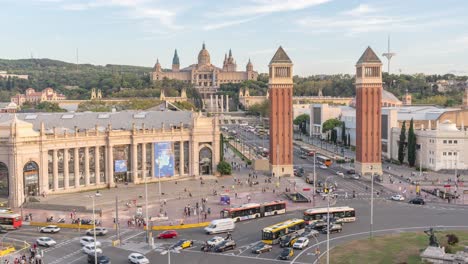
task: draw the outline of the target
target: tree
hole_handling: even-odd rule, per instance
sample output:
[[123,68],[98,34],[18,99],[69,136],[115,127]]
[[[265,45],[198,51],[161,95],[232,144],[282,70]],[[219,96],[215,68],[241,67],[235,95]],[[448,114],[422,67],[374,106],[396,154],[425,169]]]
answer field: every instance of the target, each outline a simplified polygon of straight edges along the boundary
[[298,125],[302,133],[307,133],[306,128],[306,123],[307,125],[310,121],[310,116],[307,114],[302,114],[300,115],[294,119],[293,123],[295,124],[293,125]]
[[225,161],[220,161],[217,166],[217,171],[222,175],[231,175],[232,171],[231,165],[227,162]]
[[58,104],[58,103],[44,101],[36,105],[35,109],[40,111],[41,112],[67,112],[67,110],[65,109],[60,108],[60,107]]
[[346,146],[347,137],[346,136],[346,127],[345,122],[342,122],[341,133],[341,139],[342,143]]
[[326,133],[328,131],[332,130],[336,127],[340,126],[342,122],[339,120],[335,118],[333,118],[325,121],[322,126],[322,133]]
[[406,132],[406,121],[403,121],[402,127],[401,129],[399,141],[398,148],[398,161],[402,164],[404,160],[405,154],[405,150]]
[[411,167],[415,165],[416,157],[416,136],[414,132],[413,118],[412,120],[411,118],[410,125],[408,135],[408,163]]
[[347,144],[348,142],[348,147],[351,146],[351,142],[350,133],[348,133],[348,137]]

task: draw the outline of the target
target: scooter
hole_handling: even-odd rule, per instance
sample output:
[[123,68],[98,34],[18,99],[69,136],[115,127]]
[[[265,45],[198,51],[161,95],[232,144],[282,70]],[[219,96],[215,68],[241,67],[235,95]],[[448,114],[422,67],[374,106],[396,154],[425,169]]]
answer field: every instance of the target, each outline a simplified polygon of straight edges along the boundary
[[65,223],[65,219],[63,218],[59,218],[57,221],[57,223]]

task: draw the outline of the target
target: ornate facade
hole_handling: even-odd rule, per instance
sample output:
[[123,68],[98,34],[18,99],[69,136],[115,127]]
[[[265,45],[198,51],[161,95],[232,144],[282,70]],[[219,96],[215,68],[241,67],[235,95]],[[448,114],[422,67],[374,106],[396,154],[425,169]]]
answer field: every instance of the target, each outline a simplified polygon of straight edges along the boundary
[[250,61],[247,63],[245,71],[237,71],[237,65],[230,49],[228,56],[226,53],[222,69],[211,64],[211,60],[210,55],[204,43],[198,55],[198,63],[181,69],[180,66],[180,60],[176,50],[173,58],[172,69],[170,70],[163,70],[158,59],[151,74],[151,79],[154,81],[163,80],[164,78],[180,80],[188,83],[192,83],[203,94],[212,94],[217,92],[217,90],[221,84],[230,83],[238,83],[247,80],[256,80],[258,76],[257,72],[253,70],[253,66]]
[[0,115],[0,196],[7,198],[11,207],[19,206],[32,197],[44,194],[55,194],[76,192],[114,186],[119,183],[126,182],[135,184],[163,180],[177,179],[202,175],[212,175],[220,158],[219,126],[217,117],[205,117],[200,114],[191,112],[170,112],[152,111],[146,112],[126,111],[109,113],[64,113],[4,114]]
[[18,94],[12,97],[11,98],[11,102],[13,102],[20,106],[25,102],[38,103],[46,101],[53,102],[57,101],[64,100],[66,99],[65,95],[56,92],[51,88],[49,87],[39,92],[37,92],[32,88],[30,88],[26,89],[25,94]]

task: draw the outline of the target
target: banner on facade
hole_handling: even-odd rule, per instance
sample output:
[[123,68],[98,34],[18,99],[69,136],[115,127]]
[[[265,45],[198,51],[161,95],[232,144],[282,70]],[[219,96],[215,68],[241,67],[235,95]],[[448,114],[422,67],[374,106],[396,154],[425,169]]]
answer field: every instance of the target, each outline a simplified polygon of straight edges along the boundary
[[154,143],[155,159],[155,173],[154,177],[170,177],[174,176],[174,155],[172,146],[172,142],[158,142]]
[[127,172],[127,160],[115,160],[114,168],[114,172],[119,173]]

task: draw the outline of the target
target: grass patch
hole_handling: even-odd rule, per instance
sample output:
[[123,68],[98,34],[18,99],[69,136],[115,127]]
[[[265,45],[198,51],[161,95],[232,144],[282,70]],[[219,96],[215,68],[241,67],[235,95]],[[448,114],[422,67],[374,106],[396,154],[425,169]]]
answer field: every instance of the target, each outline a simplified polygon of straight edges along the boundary
[[[360,263],[377,264],[391,264],[395,263],[416,264],[422,263],[419,255],[428,245],[428,236],[423,232],[409,232],[407,233],[393,234],[374,237],[372,240],[368,239],[356,240],[333,248],[330,253],[330,262],[335,264],[356,264]],[[464,246],[468,245],[468,231],[442,231],[436,233],[439,243],[447,249],[448,245],[446,235],[451,234],[457,235],[459,239],[459,243],[451,247],[453,253],[463,250]],[[326,263],[326,257],[323,256],[320,263]]]

